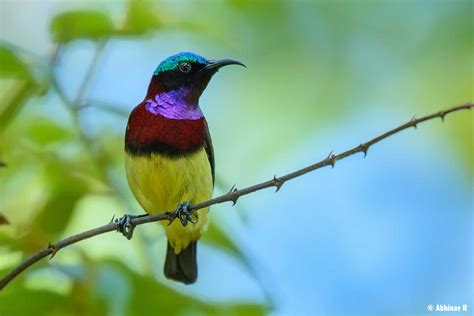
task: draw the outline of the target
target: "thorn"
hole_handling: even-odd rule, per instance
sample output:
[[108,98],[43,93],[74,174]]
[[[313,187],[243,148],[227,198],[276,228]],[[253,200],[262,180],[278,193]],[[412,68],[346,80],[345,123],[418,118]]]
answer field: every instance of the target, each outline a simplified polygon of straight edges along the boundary
[[[239,196],[235,195],[234,198],[231,198],[232,203],[233,202],[232,206],[233,206],[237,203]],[[237,191],[237,189],[233,189],[235,190],[231,193],[235,193],[233,192]]]
[[368,145],[363,143],[364,144],[360,144],[359,146],[361,150],[364,154],[364,159],[367,155],[369,147]]
[[331,157],[331,168],[334,168],[336,161],[336,156],[333,154]]
[[114,214],[111,219],[109,223],[110,223],[114,222],[115,218],[115,214]]
[[53,259],[54,255],[55,256],[59,249],[56,246],[56,245],[49,243],[48,246],[48,250],[52,251],[51,252],[51,254],[49,260]]
[[284,183],[285,182],[280,179],[275,176],[277,175],[274,175],[273,182],[274,182],[274,186],[276,187],[275,193],[278,192]]
[[443,112],[439,112],[439,116],[440,116],[442,122],[444,122],[444,118],[446,114],[446,112],[442,111]]
[[228,192],[227,194],[228,194],[235,197],[233,198],[229,198],[229,200],[233,202],[232,206],[234,206],[236,204],[239,197],[240,196],[235,196],[234,195],[235,192],[238,191],[238,190],[235,184],[234,184]]
[[169,221],[167,225],[168,226],[169,226],[173,223],[176,218],[176,212],[166,212],[166,216],[168,221]]
[[328,156],[327,156],[325,160],[329,160],[329,165],[331,165],[331,168],[334,168],[336,162],[335,158],[335,154],[334,156],[333,151],[331,151]]
[[416,117],[413,117],[410,122],[415,129],[417,129],[417,126]]

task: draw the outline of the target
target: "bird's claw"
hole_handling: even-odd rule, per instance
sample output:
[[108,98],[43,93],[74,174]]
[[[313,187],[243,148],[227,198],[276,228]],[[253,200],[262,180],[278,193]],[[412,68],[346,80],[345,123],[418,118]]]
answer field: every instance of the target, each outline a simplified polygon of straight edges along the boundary
[[192,217],[193,212],[188,209],[192,206],[190,202],[181,202],[183,203],[179,203],[178,208],[173,212],[175,217],[179,219],[182,225],[185,227],[187,226],[188,222],[190,222],[194,224],[198,221]]
[[127,214],[120,218],[114,220],[114,221],[117,225],[117,232],[119,232],[129,240],[133,237],[133,233],[135,226],[131,221],[136,216],[129,215]]

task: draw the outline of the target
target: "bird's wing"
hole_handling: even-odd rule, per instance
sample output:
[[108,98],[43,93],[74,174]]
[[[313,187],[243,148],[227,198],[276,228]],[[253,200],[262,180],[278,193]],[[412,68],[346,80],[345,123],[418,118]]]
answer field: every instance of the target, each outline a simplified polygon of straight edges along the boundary
[[209,130],[208,125],[206,120],[204,120],[205,124],[204,137],[204,146],[210,163],[212,175],[213,183],[214,185],[215,179],[215,165],[214,154],[211,136]]

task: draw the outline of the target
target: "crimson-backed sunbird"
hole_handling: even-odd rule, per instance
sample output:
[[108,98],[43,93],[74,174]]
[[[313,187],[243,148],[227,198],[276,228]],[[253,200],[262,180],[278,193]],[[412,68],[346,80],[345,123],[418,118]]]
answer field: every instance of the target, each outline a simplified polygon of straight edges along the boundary
[[213,61],[193,53],[186,52],[174,55],[161,62],[153,73],[145,99],[130,113],[125,136],[125,161],[128,183],[136,199],[147,213],[159,213],[176,209],[179,221],[173,221],[170,225],[162,222],[168,241],[167,252],[164,267],[165,277],[187,284],[195,282],[197,277],[196,244],[201,235],[205,231],[208,221],[208,208],[190,212],[189,205],[210,199],[213,191],[215,166],[213,148],[207,122],[199,106],[199,98],[213,76],[221,67],[234,64],[244,66],[241,62],[229,59]]

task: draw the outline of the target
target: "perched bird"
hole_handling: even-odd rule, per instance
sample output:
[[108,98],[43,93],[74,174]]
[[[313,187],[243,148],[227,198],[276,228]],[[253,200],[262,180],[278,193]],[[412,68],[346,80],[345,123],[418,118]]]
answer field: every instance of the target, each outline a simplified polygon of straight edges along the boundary
[[168,242],[164,271],[165,277],[187,284],[195,282],[197,278],[196,243],[208,224],[208,209],[201,209],[193,213],[187,210],[192,203],[199,203],[211,198],[214,181],[214,156],[211,138],[206,120],[199,106],[199,98],[214,74],[222,67],[228,65],[244,65],[238,61],[227,59],[213,61],[192,53],[186,52],[174,55],[161,62],[153,73],[145,99],[131,112],[125,134],[126,172],[129,185],[136,199],[147,213],[159,213],[176,209],[178,205],[178,221],[173,221],[171,225],[163,223]]

